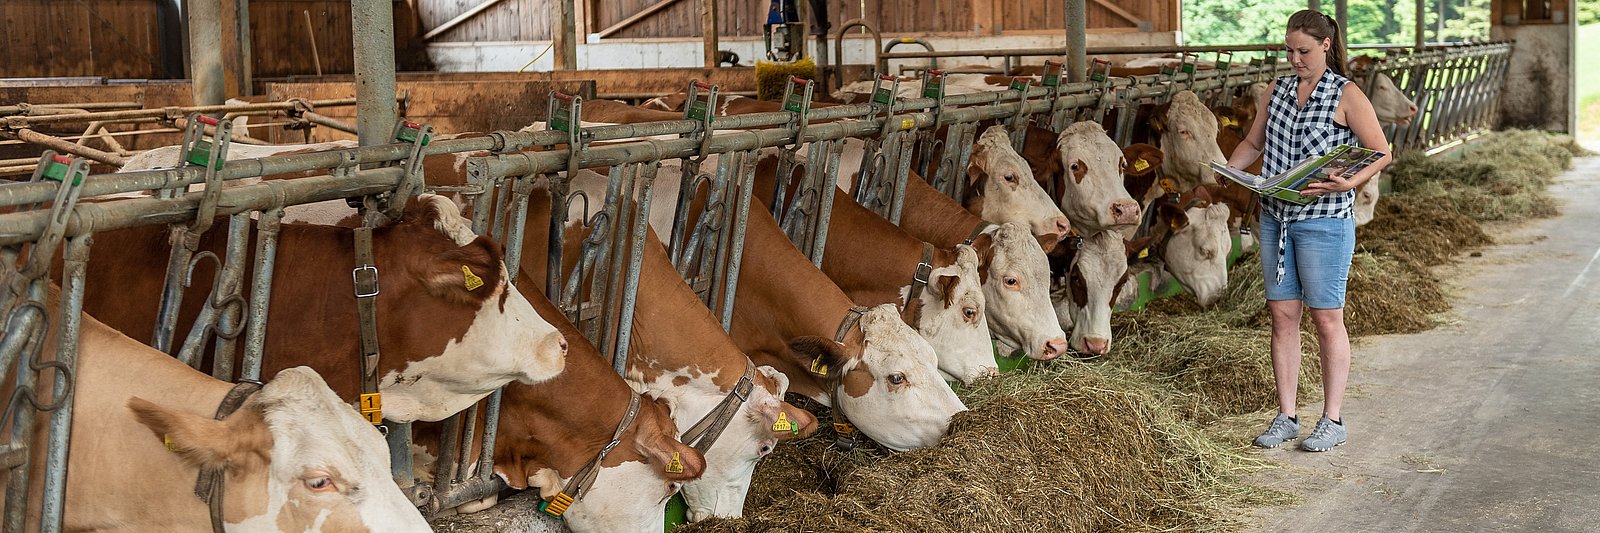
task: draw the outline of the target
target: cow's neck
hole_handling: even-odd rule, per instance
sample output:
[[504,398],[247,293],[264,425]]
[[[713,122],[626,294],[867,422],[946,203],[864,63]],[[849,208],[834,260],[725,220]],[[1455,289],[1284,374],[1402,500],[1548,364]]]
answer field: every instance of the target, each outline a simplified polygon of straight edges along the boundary
[[[887,220],[843,196],[835,196],[823,267],[828,276],[857,303],[864,305],[894,304],[905,305],[902,289],[912,284],[925,250],[923,241],[911,236]],[[935,249],[931,258],[934,269],[954,264],[955,254],[947,250]]]
[[985,222],[979,217],[974,215],[960,204],[919,179],[908,179],[907,194],[900,227],[922,239],[942,247],[955,245],[964,241],[970,236],[973,229]]
[[726,393],[734,388],[747,369],[749,360],[728,337],[717,319],[674,269],[659,242],[652,240],[646,243],[640,282],[640,292],[649,296],[639,299],[634,327],[636,352],[642,356],[630,360],[630,370],[642,373],[646,385],[653,383],[665,372],[684,373],[695,375],[715,374],[712,380],[718,393]]

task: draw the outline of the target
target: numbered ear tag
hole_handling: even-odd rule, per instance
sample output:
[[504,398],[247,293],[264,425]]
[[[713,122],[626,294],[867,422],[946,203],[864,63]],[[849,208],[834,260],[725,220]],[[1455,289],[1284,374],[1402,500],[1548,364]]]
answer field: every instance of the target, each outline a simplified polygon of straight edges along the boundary
[[540,502],[538,510],[541,512],[556,518],[561,518],[573,502],[573,498],[563,492],[559,493],[550,501]]
[[370,424],[377,425],[381,424],[383,419],[381,393],[366,393],[360,395],[359,402],[359,409],[363,417],[368,420]]
[[844,422],[836,422],[832,423],[835,432],[842,435],[854,433],[856,430],[852,424]]
[[171,438],[170,434],[163,434],[162,437],[164,446],[167,450],[175,453],[179,451],[175,442]]
[[1148,258],[1149,254],[1149,250],[1150,249],[1146,248],[1141,250],[1138,256],[1139,259],[1143,259]]
[[823,363],[821,355],[812,361],[810,368],[810,372],[819,376],[826,376],[828,373],[828,366]]
[[1178,192],[1175,183],[1169,178],[1165,178],[1160,181],[1160,185],[1165,191],[1170,192]]
[[788,420],[785,412],[780,411],[777,419],[771,428],[775,431],[788,431],[797,433],[798,429],[795,424]]
[[1142,172],[1150,167],[1150,165],[1147,160],[1143,158],[1139,158],[1134,161],[1133,166],[1134,170]]
[[680,452],[674,451],[669,462],[665,465],[664,469],[665,473],[680,474],[684,472],[684,466],[681,460]]
[[481,277],[475,275],[467,265],[462,265],[462,269],[465,288],[469,291],[474,290],[484,285],[484,282]]

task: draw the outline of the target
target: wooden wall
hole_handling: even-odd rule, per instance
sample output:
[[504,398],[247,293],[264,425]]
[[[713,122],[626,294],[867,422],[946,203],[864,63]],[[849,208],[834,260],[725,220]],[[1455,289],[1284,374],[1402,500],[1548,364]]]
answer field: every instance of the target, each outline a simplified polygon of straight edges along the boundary
[[166,0],[103,0],[81,1],[49,0],[0,0],[0,77],[43,77],[98,76],[129,78],[161,78],[162,66],[161,35],[158,22],[158,2]]

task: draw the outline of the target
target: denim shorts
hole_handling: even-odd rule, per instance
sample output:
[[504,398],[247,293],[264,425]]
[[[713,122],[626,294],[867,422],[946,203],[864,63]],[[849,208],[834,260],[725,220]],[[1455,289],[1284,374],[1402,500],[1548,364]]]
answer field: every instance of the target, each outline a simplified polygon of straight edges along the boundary
[[1260,253],[1265,279],[1266,300],[1303,300],[1305,305],[1313,309],[1334,309],[1344,307],[1347,281],[1355,244],[1355,227],[1353,218],[1315,218],[1287,223],[1288,232],[1284,248],[1284,275],[1281,283],[1277,283],[1276,267],[1280,232],[1284,225],[1270,215],[1263,213],[1259,220]]

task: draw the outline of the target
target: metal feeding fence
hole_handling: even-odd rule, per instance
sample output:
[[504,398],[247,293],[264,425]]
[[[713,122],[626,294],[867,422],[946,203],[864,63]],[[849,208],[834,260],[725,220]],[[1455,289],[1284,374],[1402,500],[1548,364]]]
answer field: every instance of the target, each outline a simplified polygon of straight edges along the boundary
[[[4,411],[13,421],[0,460],[10,470],[4,530],[23,528],[34,417],[49,416],[42,523],[45,531],[58,531],[63,517],[66,456],[72,412],[72,382],[87,263],[97,231],[166,224],[173,238],[156,347],[198,366],[203,352],[215,354],[212,376],[227,380],[259,380],[265,338],[278,234],[285,207],[341,199],[363,206],[368,226],[379,225],[428,185],[421,161],[431,155],[484,151],[466,160],[467,183],[440,186],[462,197],[476,231],[504,245],[508,271],[519,271],[531,195],[550,194],[549,273],[543,289],[592,342],[624,371],[654,190],[659,180],[678,180],[677,216],[667,240],[671,260],[727,328],[731,320],[757,159],[764,150],[777,151],[780,177],[771,210],[799,249],[820,265],[845,142],[864,143],[856,199],[896,221],[913,168],[953,198],[964,195],[962,174],[979,124],[1003,123],[1020,148],[1031,125],[1057,132],[1078,120],[1120,119],[1107,130],[1125,142],[1134,127],[1134,106],[1162,102],[1183,89],[1223,101],[1242,88],[1287,72],[1287,66],[1270,58],[1234,66],[1220,53],[1215,69],[1200,69],[1193,55],[1162,74],[1117,79],[1103,63],[1086,83],[1067,83],[1057,62],[1038,80],[1018,78],[1006,90],[947,96],[942,72],[925,72],[920,96],[897,99],[897,77],[880,76],[868,103],[811,108],[812,82],[792,78],[779,112],[717,117],[717,87],[692,83],[683,120],[596,126],[583,124],[581,97],[552,94],[546,130],[433,141],[427,126],[401,123],[392,144],[228,161],[228,122],[191,115],[178,168],[87,177],[86,161],[47,154],[30,182],[0,185],[0,264],[8,290],[0,296],[6,330],[0,345],[0,370],[15,380],[17,391]],[[1507,46],[1489,44],[1389,55],[1380,65],[1424,97],[1426,112],[1408,143],[1439,142],[1484,128],[1493,114]],[[394,475],[415,504],[432,512],[493,495],[502,488],[492,469],[499,392],[446,422],[433,483],[412,479],[409,424],[386,423]],[[179,337],[175,317],[182,282],[201,256],[190,243],[226,216],[227,245],[205,310],[190,333]],[[48,325],[45,298],[55,249],[65,246],[59,323]],[[570,189],[577,172],[609,166],[606,197],[597,200]],[[561,269],[569,221],[583,224],[588,232],[571,271]],[[54,358],[41,360],[41,341],[52,326],[59,334]],[[236,184],[243,179],[310,171],[327,175]],[[154,195],[83,203],[77,200],[140,191]],[[33,393],[43,373],[55,381],[48,399]],[[701,192],[696,224],[689,226],[689,210]],[[675,172],[660,173],[667,160],[678,160]],[[581,220],[568,220],[575,206]]]

